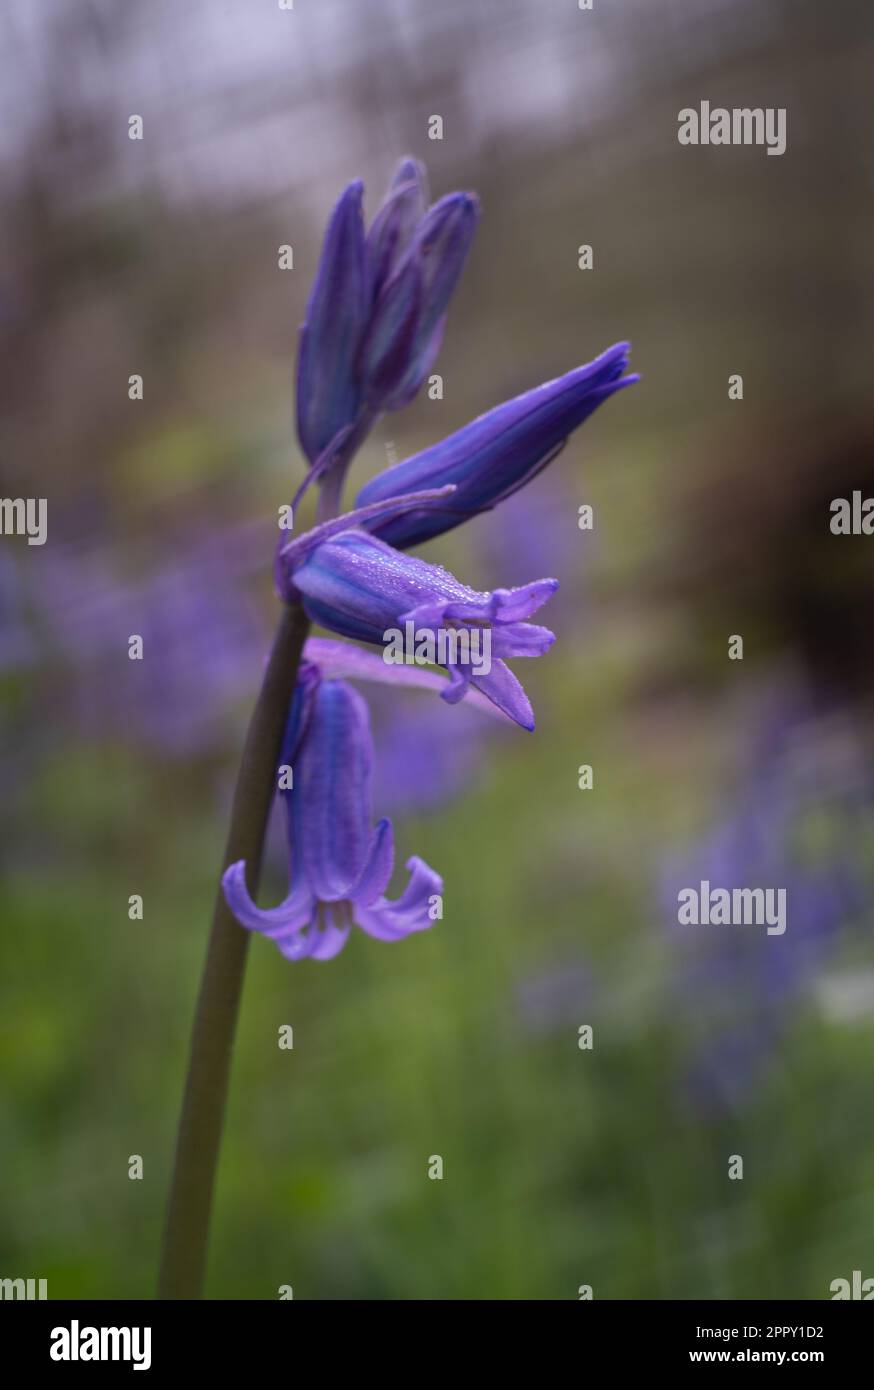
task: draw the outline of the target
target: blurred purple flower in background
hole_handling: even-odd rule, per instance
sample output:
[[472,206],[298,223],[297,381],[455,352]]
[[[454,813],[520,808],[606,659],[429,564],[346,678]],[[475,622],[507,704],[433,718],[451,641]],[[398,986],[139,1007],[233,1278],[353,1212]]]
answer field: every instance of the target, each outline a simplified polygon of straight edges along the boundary
[[550,619],[557,625],[564,614],[578,624],[584,620],[589,602],[589,586],[587,582],[594,551],[598,543],[597,532],[581,532],[578,526],[577,500],[570,491],[561,470],[550,470],[542,475],[530,490],[515,495],[482,516],[476,529],[476,544],[469,557],[478,577],[498,570],[508,585],[523,584],[528,575],[550,573],[558,578],[559,586],[550,604]]
[[[35,681],[45,680],[49,701],[63,682],[65,712],[91,737],[127,736],[149,743],[168,757],[188,758],[218,745],[227,732],[227,721],[236,701],[250,692],[252,665],[263,661],[268,638],[263,608],[245,581],[263,570],[264,524],[260,520],[189,538],[184,554],[169,552],[161,569],[133,579],[119,572],[115,558],[109,553],[90,553],[71,543],[46,552],[29,583],[28,596],[33,632],[39,635],[43,666],[33,671]],[[127,660],[128,641],[133,634],[143,637],[144,660]]]
[[370,694],[369,699],[374,720],[375,742],[378,754],[375,769],[375,785],[380,802],[402,814],[429,812],[442,807],[454,797],[471,790],[482,773],[485,754],[489,741],[500,733],[496,722],[483,720],[480,712],[468,708],[467,701],[452,709],[432,701],[426,703],[397,691],[390,691],[383,698]]
[[[671,993],[675,1018],[687,1028],[694,1054],[684,1071],[682,1090],[699,1109],[714,1112],[735,1108],[767,1073],[799,1007],[848,931],[858,922],[865,906],[863,826],[870,823],[870,798],[850,730],[834,722],[785,712],[775,721],[767,720],[753,739],[752,768],[730,813],[696,846],[670,858],[662,875],[660,893],[673,938]],[[769,936],[763,927],[748,925],[679,926],[677,920],[677,893],[704,880],[715,888],[770,887],[786,889],[786,931]],[[808,844],[817,819],[832,826],[825,846]]]
[[561,1032],[590,1018],[594,1003],[600,991],[590,962],[577,952],[562,960],[555,960],[521,976],[514,987],[514,999],[521,1019],[528,1032],[535,1036],[548,1036],[556,1032]]
[[0,675],[25,669],[37,659],[38,649],[28,612],[26,589],[13,558],[7,550],[0,550]]

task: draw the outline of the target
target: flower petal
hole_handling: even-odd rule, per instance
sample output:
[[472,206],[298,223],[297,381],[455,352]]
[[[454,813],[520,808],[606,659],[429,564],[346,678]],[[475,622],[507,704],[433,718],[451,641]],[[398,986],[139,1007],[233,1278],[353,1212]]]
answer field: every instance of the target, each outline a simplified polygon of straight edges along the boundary
[[394,844],[392,823],[387,817],[378,823],[374,834],[368,858],[358,882],[351,890],[349,897],[368,906],[384,892],[391,878],[394,866]]
[[347,530],[317,547],[294,572],[294,583],[305,597],[305,605],[313,618],[338,633],[381,644],[385,630],[396,625],[402,614],[425,602],[446,601],[485,602],[488,597],[465,586],[446,570],[396,550],[364,531]]
[[410,510],[400,517],[371,524],[370,529],[381,538],[405,549],[446,531],[511,495],[528,481],[559,452],[565,440],[612,394],[639,379],[636,375],[623,376],[628,364],[628,343],[618,343],[590,363],[497,406],[432,447],[383,471],[365,485],[357,498],[359,507],[392,495],[443,482],[456,482],[459,492],[442,509],[419,513]]
[[316,278],[310,295],[300,339],[297,386],[297,420],[300,442],[307,457],[313,464],[339,432],[356,418],[360,404],[360,389],[355,370],[361,337],[366,323],[365,248],[362,208],[363,184],[356,180],[342,193],[328,226]]
[[227,905],[239,923],[245,928],[258,931],[269,937],[283,936],[296,933],[309,923],[315,910],[315,901],[302,875],[293,876],[292,888],[285,900],[275,908],[259,909],[250,896],[245,878],[245,861],[240,860],[228,867],[222,878],[222,887]]
[[317,919],[302,932],[285,941],[278,941],[277,945],[286,957],[295,961],[307,958],[322,960],[331,959],[340,952],[348,939],[352,923],[348,905],[341,911],[322,905],[319,910]]
[[441,342],[443,320],[472,243],[479,214],[478,200],[471,193],[457,192],[445,196],[429,210],[416,229],[403,263],[413,262],[419,267],[422,278],[422,306],[409,356],[409,364],[387,404],[388,409],[397,409],[411,401],[434,361]]
[[360,373],[368,407],[374,411],[380,409],[386,396],[394,390],[407,369],[421,313],[423,292],[422,273],[416,261],[408,261],[397,275],[388,282],[374,308],[361,348]]
[[298,755],[293,790],[289,792],[293,815],[293,845],[314,896],[323,903],[346,898],[352,886],[359,880],[370,852],[372,744],[367,706],[362,696],[343,681],[322,681],[317,690],[306,737]]
[[[306,659],[318,667],[326,679],[360,679],[392,686],[415,687],[441,693],[447,685],[446,678],[437,671],[421,666],[411,666],[385,663],[381,653],[372,649],[328,638],[309,637],[303,651]],[[486,698],[471,690],[467,700],[471,706],[492,717],[503,720],[503,714]]]
[[[494,656],[534,656],[546,650],[554,638],[547,628],[535,627],[528,633],[517,615],[536,610],[557,587],[557,580],[542,580],[520,588],[481,593],[466,587],[446,570],[397,551],[364,532],[346,531],[320,545],[294,573],[294,582],[304,596],[304,607],[313,621],[344,635],[382,646],[388,634],[411,621],[433,632],[435,628],[489,625]],[[494,678],[478,675],[473,684],[503,711],[526,728],[534,727],[530,704],[515,679],[498,660]],[[461,675],[440,693],[451,704],[459,700],[476,669],[456,662]]]
[[421,604],[402,615],[402,620],[411,620],[424,627],[437,626],[450,622],[486,623],[496,626],[521,623],[550,599],[560,585],[556,579],[543,579],[515,589],[497,589],[488,594],[469,591],[470,597]]
[[533,731],[535,724],[533,709],[521,684],[510,669],[499,658],[492,662],[492,670],[487,675],[471,675],[471,685],[490,700],[512,720],[528,731]]
[[398,940],[414,932],[428,929],[435,924],[429,913],[432,897],[443,894],[443,879],[419,857],[413,856],[406,862],[406,868],[411,871],[410,880],[402,896],[393,903],[382,897],[370,906],[355,903],[354,912],[356,923],[371,936],[384,941]]
[[334,536],[355,528],[377,517],[398,514],[405,510],[438,503],[440,499],[448,497],[456,489],[450,484],[444,487],[385,500],[331,519],[313,527],[301,536],[286,542],[277,550],[275,566],[276,587],[280,597],[287,601],[297,597],[293,580],[295,571],[315,549]]
[[368,288],[368,304],[372,306],[407,248],[417,224],[425,214],[427,203],[427,179],[424,166],[413,158],[405,158],[398,166],[392,179],[387,197],[375,217],[368,233],[366,245]]
[[493,628],[492,653],[494,657],[511,658],[534,658],[545,654],[555,642],[555,634],[550,630],[542,626],[525,622],[521,622]]

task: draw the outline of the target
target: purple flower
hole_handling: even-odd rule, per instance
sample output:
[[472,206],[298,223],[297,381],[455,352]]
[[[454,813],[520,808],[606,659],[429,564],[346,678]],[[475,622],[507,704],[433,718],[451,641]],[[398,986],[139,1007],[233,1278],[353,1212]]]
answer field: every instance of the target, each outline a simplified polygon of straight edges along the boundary
[[448,305],[472,243],[479,207],[473,195],[455,192],[441,199],[421,220],[395,270],[387,280],[371,310],[371,324],[362,347],[361,370],[370,398],[368,404],[393,411],[411,402],[437,356],[442,339]]
[[24,591],[16,566],[7,550],[0,552],[0,672],[15,671],[30,667],[36,661],[36,643],[28,617]]
[[[660,878],[660,897],[670,922],[677,954],[671,986],[671,1010],[675,1020],[687,1015],[692,1056],[685,1070],[683,1089],[699,1107],[716,1111],[736,1106],[773,1063],[775,1050],[790,1029],[796,1009],[852,924],[860,920],[866,898],[860,868],[865,851],[864,816],[842,763],[851,764],[855,740],[850,734],[839,764],[833,761],[838,750],[837,728],[828,733],[813,719],[799,719],[788,713],[780,721],[770,717],[752,738],[753,766],[730,813],[694,847],[670,858]],[[719,888],[778,886],[786,889],[787,923],[785,934],[772,936],[743,925],[688,928],[677,927],[678,890],[705,880]],[[802,843],[806,821],[827,811],[835,826],[834,842],[817,855]]]
[[363,183],[355,180],[342,194],[330,221],[301,333],[297,390],[297,415],[299,440],[311,464],[328,461],[342,446],[348,452],[360,440],[373,417],[383,409],[396,409],[413,399],[439,349],[448,304],[471,245],[478,214],[477,200],[468,193],[452,193],[425,212],[426,192],[422,167],[408,158],[401,163],[366,239],[362,211]]
[[[407,634],[410,623],[418,639],[424,635],[442,653],[451,652],[445,663],[452,679],[442,693],[447,702],[457,703],[471,684],[518,724],[530,730],[534,727],[533,713],[525,692],[502,658],[539,656],[554,642],[554,633],[526,621],[557,589],[557,580],[543,579],[519,588],[479,592],[465,586],[446,570],[400,552],[362,530],[344,530],[306,552],[300,564],[293,569],[291,580],[312,620],[339,634],[382,646],[390,632]],[[455,649],[462,654],[452,660],[451,643],[437,638],[466,633],[468,646],[459,642]],[[488,662],[471,659],[471,652],[484,653],[487,642]]]
[[[399,409],[414,397],[439,351],[448,304],[472,244],[479,208],[473,195],[454,192],[429,208],[424,171],[415,160],[402,160],[369,230],[365,234],[360,180],[345,189],[332,215],[301,332],[297,390],[297,434],[311,466],[291,507],[315,480],[321,488],[316,525],[300,537],[279,540],[275,562],[276,591],[284,602],[302,605],[311,620],[343,636],[382,648],[382,654],[321,639],[307,641],[285,735],[281,761],[294,769],[294,788],[284,789],[292,858],[289,895],[277,909],[258,909],[249,894],[242,860],[222,877],[226,901],[242,925],[271,936],[289,958],[330,958],[342,948],[353,925],[389,941],[431,925],[430,905],[442,882],[421,860],[410,859],[411,882],[396,904],[383,897],[392,871],[392,831],[388,819],[371,828],[370,804],[372,749],[368,708],[345,677],[438,688],[449,705],[467,699],[532,730],[535,724],[529,699],[504,659],[542,655],[554,641],[553,633],[528,621],[559,587],[552,577],[512,588],[478,592],[442,568],[405,555],[400,548],[449,529],[516,491],[554,456],[572,430],[605,398],[626,384],[627,346],[621,343],[593,363],[501,406],[438,446],[388,471],[363,490],[368,499],[347,515],[339,515],[345,471],[379,411]],[[415,733],[409,756],[417,765]]]
[[312,464],[337,434],[354,423],[361,404],[361,387],[355,368],[360,338],[367,322],[364,237],[362,207],[363,183],[356,180],[343,192],[334,210],[325,236],[319,268],[308,302],[305,319],[300,335],[297,387],[297,422],[300,444]]
[[394,866],[393,831],[388,818],[371,827],[371,786],[373,752],[368,711],[364,698],[343,680],[324,679],[317,666],[306,660],[301,668],[285,734],[280,763],[293,769],[293,787],[279,791],[285,803],[291,859],[288,897],[274,909],[258,909],[246,886],[244,860],[228,867],[222,881],[227,904],[241,925],[270,937],[288,959],[330,959],[342,949],[354,924],[381,941],[395,941],[432,926],[435,900],[442,892],[442,879],[418,856],[408,859],[409,883],[400,898],[393,902],[384,897]]
[[[423,667],[387,665],[379,654],[375,651],[326,638],[310,637],[305,644],[304,657],[317,666],[326,679],[353,679],[397,687],[444,691],[447,683],[443,675]],[[475,689],[471,689],[464,703],[488,715],[500,725],[505,726],[505,717],[490,700]]]
[[[261,605],[251,588],[250,577],[262,570],[265,536],[270,534],[262,521],[246,522],[199,534],[189,523],[183,544],[181,531],[166,534],[153,571],[131,578],[108,551],[71,539],[46,554],[34,571],[30,598],[37,626],[47,638],[40,677],[49,711],[60,701],[65,724],[72,720],[91,737],[105,739],[114,736],[144,740],[165,757],[186,758],[204,754],[225,740],[236,702],[251,690],[250,670],[261,662],[267,638]],[[145,660],[118,663],[118,652],[125,650],[131,632],[143,637]],[[42,722],[47,737],[59,721],[49,715]],[[61,661],[62,679],[54,668]]]
[[451,529],[507,497],[526,484],[556,456],[570,434],[609,396],[640,379],[635,375],[623,376],[628,364],[628,343],[619,343],[588,364],[498,406],[439,443],[387,469],[368,482],[357,497],[357,507],[395,496],[449,483],[456,484],[456,491],[440,508],[431,507],[372,523],[369,529],[398,548],[408,548]]
[[400,161],[390,183],[386,198],[375,216],[367,235],[366,250],[368,277],[367,293],[368,303],[374,303],[400,263],[418,224],[425,214],[428,204],[427,176],[424,167],[418,160],[407,157]]

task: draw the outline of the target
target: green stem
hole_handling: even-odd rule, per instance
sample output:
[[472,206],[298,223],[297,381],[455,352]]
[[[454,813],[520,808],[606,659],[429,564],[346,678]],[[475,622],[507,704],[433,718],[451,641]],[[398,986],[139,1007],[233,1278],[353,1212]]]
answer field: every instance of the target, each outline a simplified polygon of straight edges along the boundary
[[[217,1166],[235,1030],[250,935],[233,919],[219,886],[193,1029],[189,1067],[178,1131],[175,1164],[170,1193],[158,1293],[161,1299],[195,1299],[201,1297],[213,1190]],[[247,885],[252,896],[256,893],[265,834],[275,789],[281,742],[309,623],[300,606],[286,606],[283,612],[248,733],[234,796],[224,867],[241,859],[246,861]]]

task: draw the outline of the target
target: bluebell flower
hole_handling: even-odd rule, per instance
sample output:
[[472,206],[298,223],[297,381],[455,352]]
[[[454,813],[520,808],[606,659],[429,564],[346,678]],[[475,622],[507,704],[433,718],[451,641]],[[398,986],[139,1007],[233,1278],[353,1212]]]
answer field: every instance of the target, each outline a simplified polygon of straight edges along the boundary
[[382,290],[398,267],[412,239],[414,230],[425,214],[429,201],[426,172],[423,165],[417,160],[407,157],[400,161],[391,180],[386,197],[374,218],[366,237],[367,301],[370,306],[376,303]]
[[442,507],[407,512],[403,516],[379,519],[368,528],[398,548],[408,548],[449,530],[503,500],[522,487],[555,458],[570,434],[614,393],[640,379],[635,375],[626,375],[629,345],[619,342],[590,363],[497,406],[437,444],[381,472],[363,487],[355,505],[363,506],[394,496],[449,483],[456,484],[455,492]]
[[393,829],[387,818],[372,826],[371,793],[373,750],[368,709],[363,697],[342,679],[326,679],[315,664],[307,660],[301,666],[284,738],[280,763],[292,768],[293,786],[279,790],[286,809],[290,862],[288,895],[280,905],[269,910],[256,907],[246,885],[244,860],[227,868],[221,881],[228,905],[241,925],[269,937],[289,960],[332,958],[343,948],[354,924],[376,939],[394,942],[431,926],[440,915],[434,900],[442,894],[442,879],[419,857],[408,858],[409,881],[400,898],[392,902],[384,896],[394,868]]
[[428,211],[416,228],[399,263],[386,282],[372,308],[370,328],[362,346],[361,369],[366,388],[370,386],[368,407],[397,410],[412,400],[435,361],[442,340],[448,304],[457,283],[472,242],[478,216],[478,202],[468,193],[454,193],[443,198]]
[[377,645],[384,645],[388,631],[406,632],[409,623],[419,635],[462,631],[482,642],[483,634],[488,633],[490,669],[464,658],[449,662],[450,680],[441,693],[450,704],[459,701],[471,685],[519,725],[530,730],[534,727],[533,710],[520,683],[505,664],[504,658],[540,656],[552,645],[554,633],[527,621],[550,597],[559,585],[555,579],[542,579],[518,588],[479,592],[464,585],[448,571],[397,551],[362,530],[345,530],[304,551],[302,560],[293,566],[290,580],[311,619],[335,633]]
[[364,184],[358,179],[345,189],[333,212],[325,236],[320,263],[308,301],[304,323],[300,331],[296,401],[298,434],[304,453],[314,464],[339,433],[353,425],[361,406],[361,385],[355,370],[360,341],[367,322],[365,249],[362,204]]
[[379,690],[368,689],[368,699],[379,756],[374,771],[374,784],[379,803],[398,813],[429,812],[451,800],[475,781],[482,768],[483,756],[494,734],[507,733],[512,726],[500,710],[476,690],[470,689],[461,709],[442,707],[435,710],[432,702],[419,702],[418,694],[421,690],[439,692],[447,687],[444,673],[421,666],[387,665],[376,649],[323,637],[310,637],[305,644],[304,657],[320,667],[325,678],[346,679],[383,687]]
[[415,161],[403,160],[369,232],[365,237],[362,181],[351,182],[340,198],[329,223],[300,338],[297,389],[297,420],[300,443],[311,465],[324,472],[340,454],[348,457],[379,411],[397,409],[411,400],[427,374],[438,351],[448,305],[472,242],[478,215],[477,199],[469,193],[452,193],[427,210],[424,173]]

